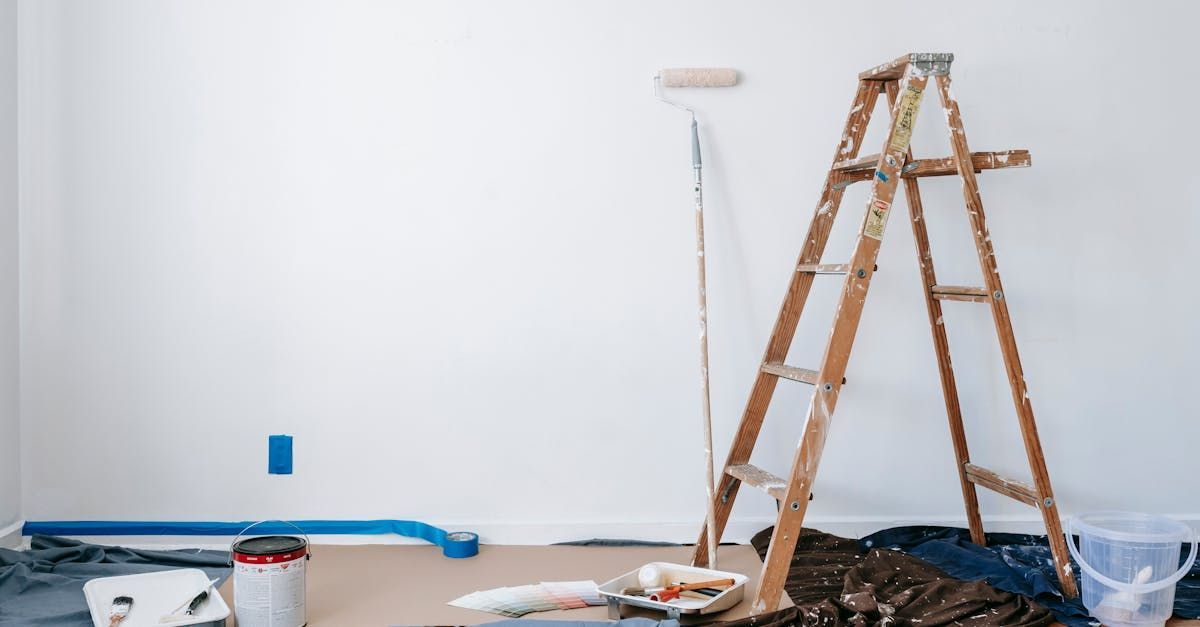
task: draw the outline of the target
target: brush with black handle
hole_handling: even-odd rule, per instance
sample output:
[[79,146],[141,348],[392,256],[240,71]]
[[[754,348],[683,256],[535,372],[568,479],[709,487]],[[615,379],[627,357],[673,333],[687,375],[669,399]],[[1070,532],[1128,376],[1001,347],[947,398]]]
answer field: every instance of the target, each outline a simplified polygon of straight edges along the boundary
[[197,608],[206,601],[209,595],[206,589],[200,593],[194,598],[192,599],[184,613],[185,615],[190,616],[194,615]]
[[160,622],[165,623],[173,622],[189,616],[195,615],[196,611],[209,597],[209,591],[219,579],[211,579],[199,592],[188,597],[188,599],[178,606],[170,613],[160,617]]

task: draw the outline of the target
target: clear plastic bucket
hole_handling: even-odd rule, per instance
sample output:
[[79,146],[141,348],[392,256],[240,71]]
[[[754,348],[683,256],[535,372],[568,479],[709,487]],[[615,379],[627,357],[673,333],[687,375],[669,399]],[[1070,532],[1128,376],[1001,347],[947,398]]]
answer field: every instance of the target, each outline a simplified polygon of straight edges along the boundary
[[[1172,613],[1176,582],[1189,572],[1197,556],[1196,536],[1189,526],[1165,517],[1138,513],[1116,512],[1100,512],[1079,515],[1069,519],[1067,532],[1071,537],[1078,533],[1080,546],[1076,547],[1073,539],[1068,542],[1070,551],[1082,570],[1082,600],[1092,616],[1110,627],[1136,626],[1143,627],[1164,625]],[[1192,543],[1190,554],[1183,566],[1178,565],[1182,542]]]

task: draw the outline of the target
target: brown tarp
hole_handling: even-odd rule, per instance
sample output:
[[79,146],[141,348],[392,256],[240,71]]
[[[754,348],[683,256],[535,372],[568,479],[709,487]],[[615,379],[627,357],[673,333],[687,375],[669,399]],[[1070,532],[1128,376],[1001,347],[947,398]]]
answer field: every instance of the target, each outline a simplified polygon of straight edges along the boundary
[[[922,560],[895,551],[875,549],[862,553],[858,542],[805,528],[798,541],[785,586],[796,607],[795,623],[807,626],[902,626],[927,627],[940,625],[985,626],[1037,626],[1054,624],[1054,619],[1048,610],[1022,596],[997,590],[982,582],[966,582],[955,579]],[[751,541],[761,557],[765,557],[772,529],[768,528],[755,536]],[[781,617],[774,616],[767,622],[776,623]]]

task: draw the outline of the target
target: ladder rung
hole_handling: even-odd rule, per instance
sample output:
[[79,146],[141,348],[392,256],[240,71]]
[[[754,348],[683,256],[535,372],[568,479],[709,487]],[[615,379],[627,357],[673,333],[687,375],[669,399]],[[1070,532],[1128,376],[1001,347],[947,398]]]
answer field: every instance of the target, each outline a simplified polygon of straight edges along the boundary
[[881,156],[877,153],[852,159],[835,162],[831,168],[831,170],[842,172],[851,172],[859,170],[867,171],[873,169],[878,163]]
[[818,371],[795,367],[779,363],[764,363],[761,368],[762,372],[795,381],[816,385],[817,381]]
[[[1013,150],[971,153],[973,169],[978,173],[984,170],[1031,166],[1031,156],[1028,150],[1020,149]],[[939,158],[919,159],[906,163],[901,170],[901,178],[957,175],[957,168],[952,156]],[[830,169],[841,173],[851,182],[862,180],[870,180],[879,161],[879,154],[872,154],[854,159],[836,162]]]
[[975,484],[1035,507],[1039,505],[1040,498],[1034,488],[1022,482],[1003,477],[992,471],[966,462],[964,469],[967,479]]
[[737,479],[746,484],[754,486],[766,492],[777,500],[782,500],[786,497],[787,482],[782,478],[751,464],[729,465],[725,470],[726,474]]
[[991,298],[986,289],[980,288],[960,286],[940,285],[936,285],[931,288],[932,298],[939,300],[951,300],[975,302],[988,302]]
[[845,274],[849,272],[850,264],[801,264],[797,266],[797,272],[806,272],[816,274]]
[[[986,170],[1031,166],[1031,156],[1028,150],[1020,149],[986,152],[971,152],[972,166],[977,173]],[[952,156],[939,158],[915,160],[906,165],[902,177],[947,176],[957,174],[957,167]]]

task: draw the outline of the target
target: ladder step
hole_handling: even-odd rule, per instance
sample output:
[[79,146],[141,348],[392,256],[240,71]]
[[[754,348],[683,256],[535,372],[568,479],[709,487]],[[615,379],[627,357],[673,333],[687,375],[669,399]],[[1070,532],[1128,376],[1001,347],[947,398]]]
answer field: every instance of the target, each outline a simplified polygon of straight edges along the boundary
[[[976,173],[984,170],[1032,166],[1029,150],[1015,149],[1013,150],[971,153],[972,165]],[[901,170],[901,178],[957,175],[956,165],[952,157],[937,158],[913,160],[905,164]],[[872,154],[853,159],[836,162],[831,168],[832,171],[841,173],[844,185],[856,182],[870,180],[880,159],[880,154]]]
[[860,170],[866,171],[873,168],[878,164],[880,157],[879,153],[875,153],[853,159],[835,162],[830,170],[841,172],[854,172]]
[[764,363],[761,368],[762,372],[795,381],[816,385],[817,381],[818,371],[795,367],[779,363]]
[[987,290],[983,288],[961,286],[939,285],[934,285],[931,289],[932,297],[937,300],[950,300],[976,302],[987,302],[992,298]]
[[751,464],[730,465],[725,469],[725,473],[739,480],[743,483],[754,486],[766,492],[777,500],[783,500],[786,495],[787,481],[769,472]]
[[797,272],[804,272],[816,274],[846,274],[850,268],[850,264],[801,264],[797,266]]
[[964,463],[964,470],[968,480],[975,484],[1035,507],[1039,505],[1040,498],[1034,488],[1025,483],[1003,477],[993,471],[968,463]]
[[[985,152],[972,152],[971,157],[973,168],[977,173],[984,170],[1027,167],[1031,167],[1031,156],[1028,150],[1022,149]],[[915,160],[906,165],[903,176],[907,177],[916,176],[947,176],[957,174],[957,168],[952,156],[939,158]]]

